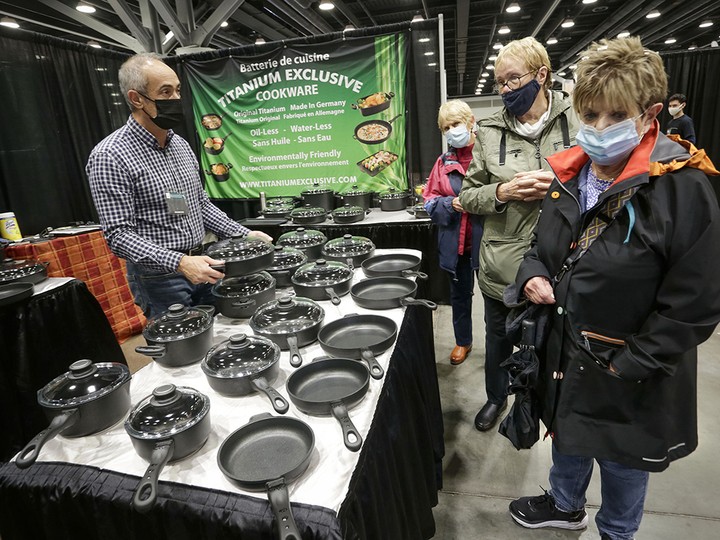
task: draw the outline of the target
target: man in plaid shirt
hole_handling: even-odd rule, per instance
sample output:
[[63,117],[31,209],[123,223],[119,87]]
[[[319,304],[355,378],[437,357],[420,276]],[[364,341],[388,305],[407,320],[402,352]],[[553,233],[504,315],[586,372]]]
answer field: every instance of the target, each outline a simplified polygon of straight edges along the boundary
[[171,130],[183,121],[179,79],[175,72],[151,52],[130,57],[120,68],[119,79],[121,90],[131,109],[131,115],[125,125],[101,141],[92,151],[86,167],[92,194],[109,247],[117,256],[127,260],[128,280],[136,302],[150,318],[162,313],[172,304],[196,305],[214,303],[210,286],[225,276],[210,266],[223,263],[202,254],[202,241],[207,230],[223,238],[237,233],[271,242],[272,238],[259,231],[251,231],[237,223],[211,203],[201,183],[198,162],[188,143]]

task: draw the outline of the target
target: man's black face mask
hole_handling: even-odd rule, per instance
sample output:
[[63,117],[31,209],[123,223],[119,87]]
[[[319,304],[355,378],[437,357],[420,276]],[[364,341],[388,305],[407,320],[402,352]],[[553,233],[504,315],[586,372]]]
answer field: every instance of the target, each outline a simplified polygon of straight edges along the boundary
[[151,120],[156,125],[160,128],[166,130],[179,126],[182,122],[184,118],[182,103],[182,99],[162,99],[154,100],[150,98],[142,93],[137,92],[146,99],[155,103],[157,116],[153,118],[143,109],[143,111]]

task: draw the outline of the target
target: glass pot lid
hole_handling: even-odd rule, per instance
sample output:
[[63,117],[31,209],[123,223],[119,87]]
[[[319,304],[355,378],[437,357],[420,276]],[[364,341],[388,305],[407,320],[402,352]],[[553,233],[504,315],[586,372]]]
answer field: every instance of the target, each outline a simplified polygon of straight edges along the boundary
[[319,194],[334,193],[332,189],[330,189],[323,185],[317,182],[315,182],[311,188],[301,191],[301,195]]
[[149,321],[146,327],[143,331],[145,338],[157,342],[166,342],[189,338],[205,331],[212,326],[213,321],[212,314],[208,311],[198,308],[184,306],[181,304],[174,304],[169,307],[167,311]]
[[236,334],[210,349],[201,363],[202,370],[208,375],[219,378],[238,378],[258,373],[274,364],[280,357],[280,347],[265,337],[243,334]]
[[61,408],[76,406],[99,398],[113,391],[131,378],[128,367],[122,364],[110,362],[102,363],[93,363],[88,359],[83,359],[75,362],[69,366],[69,371],[62,375],[55,378],[37,393],[38,403],[42,406],[53,408]]
[[0,263],[0,282],[17,280],[17,279],[33,275],[45,270],[45,265],[35,260],[7,260]]
[[337,257],[347,257],[357,255],[364,255],[373,252],[375,248],[374,243],[368,238],[361,236],[354,236],[350,234],[345,234],[344,236],[330,240],[323,246],[323,253],[328,256]]
[[296,268],[307,262],[307,257],[304,252],[292,247],[279,245],[275,247],[274,258],[272,266],[268,268],[269,272]]
[[291,211],[290,216],[293,218],[313,217],[326,216],[326,209],[319,207],[313,207],[307,203],[305,206],[296,208]]
[[302,297],[293,297],[286,295],[278,299],[261,306],[251,318],[250,325],[253,330],[268,334],[290,334],[321,323],[324,318],[324,309],[311,299]]
[[212,288],[213,294],[220,297],[249,297],[261,292],[272,289],[276,284],[275,278],[265,271],[262,271],[257,273],[243,276],[225,278],[216,283]]
[[299,227],[294,231],[288,232],[281,235],[278,240],[278,245],[293,247],[300,249],[306,249],[306,248],[324,244],[327,240],[327,237],[320,231]]
[[362,195],[366,195],[371,194],[371,192],[363,190],[358,187],[358,185],[353,185],[350,190],[344,193],[343,195],[350,196]]
[[266,199],[266,208],[276,207],[279,206],[283,207],[288,206],[292,209],[295,205],[295,200],[291,197],[276,197],[272,198]]
[[209,413],[210,403],[208,397],[192,388],[167,384],[155,388],[151,395],[146,397],[132,409],[125,423],[125,429],[132,437],[140,439],[155,439],[168,437],[188,429],[202,420]]
[[346,204],[343,206],[332,211],[333,216],[338,217],[354,217],[360,215],[364,215],[365,211],[362,207],[358,206],[353,206],[349,204]]
[[275,216],[280,215],[284,216],[290,214],[294,208],[294,205],[278,205],[274,206],[267,206],[261,213],[266,216]]
[[398,191],[394,189],[391,189],[386,192],[380,194],[379,197],[382,199],[397,199],[406,198],[410,195],[406,192]]
[[328,261],[324,259],[318,259],[317,261],[308,263],[300,267],[291,278],[293,283],[302,285],[321,286],[334,285],[352,279],[353,271],[344,263],[337,261]]
[[207,250],[207,255],[215,259],[222,260],[226,262],[234,262],[254,259],[273,252],[273,245],[258,239],[248,239],[238,234],[230,238],[219,241],[210,246]]

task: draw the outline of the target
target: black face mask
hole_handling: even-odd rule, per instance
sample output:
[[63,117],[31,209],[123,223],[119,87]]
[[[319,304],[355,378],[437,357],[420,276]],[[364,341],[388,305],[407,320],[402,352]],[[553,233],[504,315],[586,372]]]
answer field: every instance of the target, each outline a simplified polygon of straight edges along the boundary
[[155,103],[157,115],[153,118],[143,109],[142,109],[155,125],[162,129],[167,130],[176,127],[182,123],[184,117],[181,99],[162,99],[154,100],[139,92],[138,93],[146,99]]

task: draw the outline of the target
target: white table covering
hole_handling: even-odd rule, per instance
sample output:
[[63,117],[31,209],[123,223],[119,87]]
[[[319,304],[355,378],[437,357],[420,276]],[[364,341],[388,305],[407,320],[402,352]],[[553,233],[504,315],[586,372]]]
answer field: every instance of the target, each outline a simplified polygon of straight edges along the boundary
[[[221,396],[210,387],[199,363],[179,368],[171,368],[152,362],[133,375],[131,383],[131,398],[133,405],[148,395],[159,385],[170,383],[180,386],[189,386],[207,395],[211,401],[212,431],[207,443],[195,454],[165,466],[160,475],[160,481],[169,481],[261,497],[266,495],[240,490],[223,475],[216,463],[217,450],[224,439],[235,430],[247,423],[252,416],[262,413],[276,414],[264,392],[236,398]],[[344,446],[340,425],[332,416],[324,417],[308,416],[298,410],[291,402],[285,388],[285,382],[294,369],[289,363],[289,353],[282,350],[280,375],[273,385],[291,404],[287,415],[301,419],[311,426],[315,434],[315,447],[309,468],[301,477],[288,486],[291,501],[318,505],[338,511],[347,493],[350,479],[358,461],[359,452],[351,452]],[[45,444],[40,453],[40,460],[66,462],[98,467],[142,477],[148,465],[135,451],[121,422],[98,434],[77,438],[56,437]],[[349,410],[350,417],[364,440],[368,433],[384,380],[371,379],[368,392],[360,404]],[[371,313],[387,316],[397,324],[399,331],[404,315],[404,308],[380,311],[372,311],[357,307],[349,294],[343,297],[340,305],[335,306],[329,301],[319,302],[325,311],[325,324],[351,313]],[[214,343],[219,343],[235,333],[251,333],[247,319],[230,319],[218,314],[214,328]],[[316,342],[301,350],[305,364],[325,353]],[[376,254],[391,253],[408,253],[421,257],[420,251],[405,249],[376,250]],[[385,371],[395,346],[376,358]],[[362,270],[356,268],[353,283],[365,278]]]

